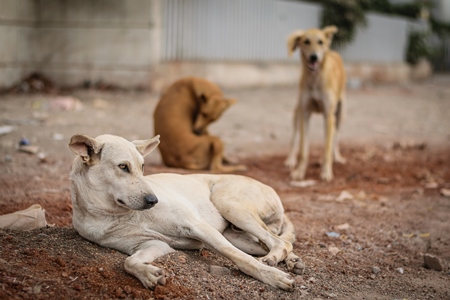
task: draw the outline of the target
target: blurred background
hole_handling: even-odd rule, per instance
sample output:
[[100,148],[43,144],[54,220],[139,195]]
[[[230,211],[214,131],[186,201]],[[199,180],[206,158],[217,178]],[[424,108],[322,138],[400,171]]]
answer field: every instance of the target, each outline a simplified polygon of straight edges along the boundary
[[399,83],[428,78],[433,72],[449,72],[450,66],[450,0],[324,0],[316,1],[246,0],[93,0],[0,0],[0,89],[8,91],[29,76],[43,76],[57,85],[93,87],[107,84],[127,88],[143,88],[157,91],[181,76],[192,75],[204,77],[226,87],[270,86],[295,84],[299,78],[299,53],[292,58],[287,57],[286,38],[293,30],[320,27],[331,24],[337,25],[340,30],[335,39],[334,47],[343,54],[351,88],[373,83]]

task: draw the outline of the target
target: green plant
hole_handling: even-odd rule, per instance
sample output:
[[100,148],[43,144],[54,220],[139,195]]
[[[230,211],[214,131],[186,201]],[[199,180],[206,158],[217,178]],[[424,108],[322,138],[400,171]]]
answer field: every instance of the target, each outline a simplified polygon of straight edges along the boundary
[[431,59],[433,52],[428,44],[428,34],[425,32],[412,31],[409,35],[409,39],[407,49],[407,56],[406,58],[408,63],[415,64],[422,58]]

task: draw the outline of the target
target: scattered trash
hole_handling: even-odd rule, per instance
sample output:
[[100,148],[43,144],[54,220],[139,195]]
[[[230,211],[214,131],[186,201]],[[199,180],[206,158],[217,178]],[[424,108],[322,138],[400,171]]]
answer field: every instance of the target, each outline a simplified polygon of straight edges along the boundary
[[316,185],[317,183],[317,181],[315,180],[305,180],[301,181],[292,181],[291,180],[290,185],[294,187],[304,188]]
[[26,138],[22,138],[19,142],[19,146],[29,145],[30,143]]
[[441,260],[437,257],[433,255],[429,254],[424,254],[423,259],[424,257],[424,267],[430,269],[438,271],[442,271],[445,268]]
[[424,183],[424,188],[429,189],[435,189],[439,187],[439,184],[438,183],[433,181],[434,182],[428,182]]
[[347,223],[346,223],[339,225],[335,226],[336,229],[339,230],[346,230],[351,226]]
[[415,235],[413,233],[407,234],[408,233],[404,233],[403,232],[402,237],[409,238],[411,238]]
[[328,249],[328,250],[331,254],[336,255],[339,251],[340,253],[340,249],[334,246],[330,246]]
[[47,224],[45,217],[45,210],[38,204],[34,204],[27,209],[4,215],[0,215],[0,228],[5,228],[19,230],[25,230],[38,228],[45,227]]
[[11,132],[15,130],[16,128],[15,126],[11,126],[5,125],[7,126],[0,126],[0,135],[3,135]]
[[337,202],[342,202],[346,200],[352,200],[354,198],[352,194],[347,191],[343,190],[340,194],[336,199]]
[[430,237],[430,233],[422,233],[418,235],[420,236],[419,237],[423,238],[427,238]]
[[78,99],[74,97],[68,96],[60,96],[62,97],[57,97],[50,101],[49,106],[51,110],[68,111],[78,111],[82,109],[82,102]]
[[53,139],[59,141],[64,139],[64,135],[60,133],[54,133],[53,135]]
[[99,109],[107,109],[110,105],[107,101],[99,98],[96,98],[93,102],[93,107]]
[[340,233],[334,232],[326,232],[326,234],[328,237],[337,238],[340,236]]
[[401,268],[398,268],[395,270],[401,274],[404,274],[404,269],[400,267]]
[[420,142],[409,140],[403,140],[401,141],[395,142],[392,147],[393,149],[398,150],[423,150],[426,148],[427,144],[424,142]]
[[444,188],[443,187],[440,191],[441,195],[445,197],[450,197],[450,189]]

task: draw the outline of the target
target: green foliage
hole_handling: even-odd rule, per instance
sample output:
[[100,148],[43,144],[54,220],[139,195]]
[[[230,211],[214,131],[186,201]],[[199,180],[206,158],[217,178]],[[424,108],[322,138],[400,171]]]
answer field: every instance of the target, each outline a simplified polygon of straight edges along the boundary
[[422,32],[412,31],[409,35],[409,40],[407,50],[407,62],[412,64],[416,64],[421,58],[425,58],[430,59],[433,53],[428,43],[428,33]]
[[366,18],[363,3],[366,1],[344,0],[322,0],[323,8],[321,23],[323,27],[329,25],[336,25],[339,29],[333,40],[333,47],[339,47],[344,46],[353,40],[356,33],[357,27],[366,25]]
[[438,21],[433,18],[430,19],[430,20],[432,31],[438,35],[439,37],[443,38],[447,36],[450,36],[450,23],[446,23]]

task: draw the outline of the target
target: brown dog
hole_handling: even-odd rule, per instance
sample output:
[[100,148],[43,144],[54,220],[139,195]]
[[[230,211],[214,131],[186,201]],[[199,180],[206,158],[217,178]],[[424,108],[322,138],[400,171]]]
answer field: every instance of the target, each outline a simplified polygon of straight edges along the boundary
[[155,135],[161,135],[161,142],[159,148],[163,161],[167,166],[194,170],[207,169],[218,172],[228,172],[241,171],[247,169],[242,165],[223,165],[227,160],[223,157],[224,147],[222,141],[216,136],[208,135],[207,126],[219,118],[226,109],[237,101],[233,99],[227,99],[216,85],[206,80],[193,77],[189,77],[177,81],[164,92],[154,112],[154,123]]
[[[343,107],[345,103],[346,93],[345,94],[346,78],[343,61],[338,53],[329,49],[333,36],[338,30],[336,26],[328,26],[322,29],[297,30],[288,37],[288,45],[289,57],[299,47],[302,61],[302,77],[300,81],[300,91],[294,119],[294,133],[292,139],[290,152],[284,164],[292,170],[290,175],[293,180],[300,180],[304,179],[308,161],[308,125],[311,114],[315,112],[323,114],[325,121],[325,147],[321,174],[321,178],[326,181],[332,180],[333,176],[332,166],[334,157],[335,162],[345,163],[345,159],[341,156],[337,142],[337,132],[341,123]],[[300,156],[299,160],[297,165],[297,156]]]

